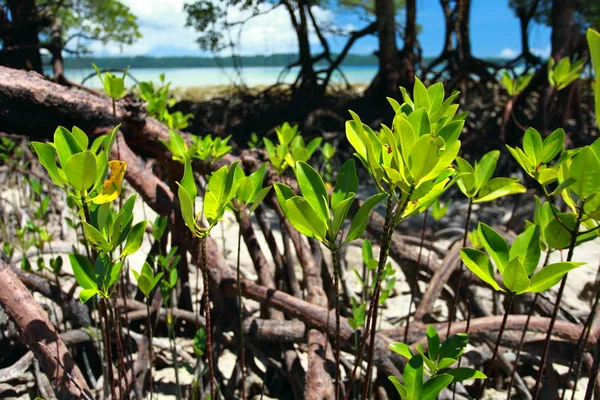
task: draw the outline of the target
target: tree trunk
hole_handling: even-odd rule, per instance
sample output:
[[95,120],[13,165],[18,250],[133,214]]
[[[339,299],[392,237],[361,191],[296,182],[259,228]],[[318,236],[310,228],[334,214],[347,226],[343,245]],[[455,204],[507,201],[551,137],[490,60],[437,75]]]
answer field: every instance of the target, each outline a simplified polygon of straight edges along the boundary
[[551,56],[557,61],[564,57],[570,57],[577,43],[578,35],[577,29],[575,25],[574,16],[576,5],[574,0],[554,0],[553,3],[551,17],[552,28],[551,41]]
[[39,27],[34,0],[8,0],[7,3],[11,16],[11,34],[7,37],[3,37],[3,51],[9,50],[6,54],[0,61],[2,64],[19,69],[33,70],[42,73],[42,61],[40,53],[40,43],[38,35]]
[[458,58],[459,64],[471,58],[471,46],[469,30],[470,26],[469,21],[471,0],[458,0],[456,8],[456,29],[455,29]]
[[416,24],[416,0],[406,0],[406,24],[404,40],[404,46],[400,54],[400,70],[399,85],[411,90],[414,84],[415,78],[415,65],[417,65],[418,59],[416,49],[417,42],[416,33],[417,35]]

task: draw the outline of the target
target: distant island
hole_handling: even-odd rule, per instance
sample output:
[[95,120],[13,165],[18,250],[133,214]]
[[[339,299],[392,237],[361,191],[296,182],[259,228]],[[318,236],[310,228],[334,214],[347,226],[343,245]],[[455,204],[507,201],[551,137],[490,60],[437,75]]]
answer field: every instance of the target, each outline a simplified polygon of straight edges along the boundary
[[[169,57],[136,56],[132,57],[98,57],[94,56],[76,57],[66,57],[64,61],[66,69],[89,69],[93,63],[104,69],[123,69],[127,67],[138,69],[145,68],[200,68],[233,67],[236,63],[245,67],[284,67],[298,60],[297,54],[289,53],[267,55],[260,55],[235,57],[209,57],[191,56]],[[378,66],[378,58],[373,55],[348,54],[341,66]],[[487,59],[487,61],[497,63],[505,62],[505,59]],[[424,57],[424,63],[426,64],[432,61],[434,57]],[[327,62],[320,62],[316,65],[326,66]]]

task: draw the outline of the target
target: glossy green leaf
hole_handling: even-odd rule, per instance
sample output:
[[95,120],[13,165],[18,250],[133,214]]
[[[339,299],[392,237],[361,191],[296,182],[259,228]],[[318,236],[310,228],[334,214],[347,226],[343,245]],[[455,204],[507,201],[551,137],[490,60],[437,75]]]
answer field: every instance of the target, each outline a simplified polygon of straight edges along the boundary
[[187,191],[181,184],[177,183],[178,185],[178,196],[180,208],[183,220],[190,230],[195,234],[195,220],[194,205]]
[[550,289],[561,281],[565,274],[578,267],[586,263],[570,262],[560,262],[558,263],[551,264],[543,268],[531,277],[531,283],[527,291],[530,293],[538,293]]
[[453,376],[446,374],[441,374],[433,377],[424,383],[422,387],[420,397],[419,395],[418,400],[434,400],[438,398],[439,393],[451,383],[453,379]]
[[597,178],[600,176],[600,161],[593,150],[589,146],[585,146],[573,157],[572,162],[569,168],[569,176],[575,179],[577,181],[570,187],[579,197],[586,198],[591,195],[597,193],[600,189],[600,179]]
[[403,373],[403,380],[406,387],[407,391],[408,398],[415,399],[413,398],[418,398],[419,394],[423,385],[423,377],[424,373],[423,364],[423,359],[421,355],[417,354],[411,358],[405,366]]
[[284,213],[286,212],[286,200],[290,199],[295,196],[295,195],[289,186],[283,184],[277,183],[275,183],[274,186],[279,205]]
[[391,344],[390,343],[389,347],[391,350],[404,357],[407,359],[411,359],[413,355],[410,349],[410,348],[411,347],[404,343],[400,342],[395,342]]
[[82,221],[84,232],[86,238],[93,247],[100,251],[108,252],[112,250],[112,246],[108,242],[106,239],[96,228],[84,221]]
[[537,225],[532,225],[516,237],[510,249],[510,259],[519,258],[528,276],[534,272],[539,262],[541,256],[540,237],[540,227]]
[[38,156],[39,161],[48,173],[51,179],[56,185],[60,187],[64,187],[64,182],[60,176],[56,162],[56,153],[53,147],[45,143],[37,142],[32,142],[32,146],[33,146]]
[[534,170],[533,161],[530,160],[520,148],[513,148],[507,145],[506,146],[511,154],[527,174],[531,175]]
[[399,145],[402,158],[405,162],[409,162],[408,161],[409,154],[415,141],[417,137],[413,128],[404,115],[399,115],[394,118],[394,129],[396,134],[399,140],[397,141]]
[[255,189],[252,180],[248,177],[243,177],[238,181],[238,185],[235,197],[238,201],[244,204],[248,204],[250,202]]
[[357,212],[353,218],[346,238],[343,243],[348,243],[361,237],[365,230],[368,222],[369,215],[375,206],[381,202],[388,195],[384,193],[380,193],[372,196],[364,202]]
[[321,241],[325,240],[327,228],[326,223],[312,207],[308,201],[302,197],[296,196],[286,200],[286,208],[285,215],[296,230],[308,237],[315,237]]
[[353,159],[348,159],[342,166],[337,176],[336,181],[331,198],[331,206],[333,210],[340,202],[348,197],[352,193],[356,193],[358,189],[358,177],[356,171],[355,163]]
[[96,283],[92,265],[90,263],[88,259],[83,256],[75,254],[69,254],[69,258],[72,269],[76,280],[79,285],[84,289],[93,289],[97,290],[98,288]]
[[549,247],[555,249],[564,249],[569,247],[571,240],[571,233],[568,231],[575,229],[577,217],[571,213],[559,213],[557,216],[561,222],[553,217],[548,223],[544,230],[544,236]]
[[83,289],[79,294],[79,298],[81,303],[85,303],[91,298],[101,292],[97,289]]
[[415,135],[415,139],[419,140],[418,138],[431,133],[431,127],[429,117],[426,108],[415,108],[415,111],[408,115],[408,121],[413,129]]
[[509,248],[505,239],[498,233],[495,230],[484,223],[480,222],[478,228],[479,236],[483,245],[488,253],[494,261],[498,270],[502,273],[509,260]]
[[503,291],[495,280],[494,271],[489,259],[486,254],[479,250],[466,248],[462,248],[461,251],[461,258],[465,264],[475,275],[498,291]]
[[447,124],[438,132],[437,136],[443,138],[445,143],[446,148],[450,147],[457,141],[463,129],[464,125],[464,121],[460,120],[461,121],[454,121]]
[[475,194],[475,177],[473,168],[468,161],[460,157],[456,157],[456,163],[458,172],[463,174],[458,181],[457,184],[462,193],[469,198],[472,198]]
[[524,193],[526,192],[526,188],[518,182],[518,180],[511,178],[493,178],[480,189],[478,197],[474,201],[474,203],[488,202],[496,199],[502,197],[515,194]]
[[301,161],[296,163],[296,177],[303,197],[320,216],[323,221],[325,221],[329,219],[328,195],[327,190],[321,177],[316,170],[306,163]]
[[85,151],[73,155],[67,160],[64,166],[64,171],[71,186],[75,189],[81,192],[88,190],[95,183],[96,175],[96,157],[89,151]]
[[526,290],[530,285],[530,281],[528,275],[519,258],[515,258],[510,261],[505,268],[502,274],[503,282],[506,288],[510,291],[514,293],[520,293]]
[[79,128],[75,126],[74,125],[71,131],[71,132],[73,136],[77,142],[82,151],[88,150],[87,149],[89,143],[89,139],[87,135]]
[[501,153],[497,150],[494,150],[487,153],[476,163],[474,167],[475,183],[475,192],[480,191],[485,184],[489,181],[494,172],[496,168],[497,161]]
[[453,382],[461,382],[465,380],[472,379],[485,379],[488,377],[484,373],[478,370],[470,368],[463,367],[459,367],[445,372],[453,377]]
[[65,127],[59,126],[56,130],[54,134],[54,145],[58,154],[59,159],[62,167],[65,168],[66,163],[69,158],[73,155],[82,151],[82,150],[73,135]]
[[543,142],[543,147],[540,158],[541,163],[547,163],[554,159],[558,153],[564,149],[565,131],[560,127],[550,134]]
[[533,128],[526,129],[523,139],[523,149],[527,157],[532,161],[535,166],[539,165],[542,161],[542,152],[543,148],[541,136],[538,131]]
[[398,393],[403,400],[407,398],[407,390],[405,386],[401,384],[397,378],[393,376],[389,376],[388,379],[392,382]]
[[435,167],[438,163],[439,159],[438,153],[444,144],[443,139],[426,134],[418,138],[415,142],[409,154],[408,162],[408,166],[415,183],[420,182],[422,178],[426,177]]
[[341,226],[345,220],[352,204],[354,200],[354,194],[350,194],[350,196],[339,203],[333,209],[332,231],[330,233],[331,239],[337,238]]
[[143,237],[147,223],[148,222],[144,220],[134,225],[128,235],[126,244],[120,257],[125,257],[134,253],[140,248],[143,240]]
[[432,325],[428,325],[426,329],[427,340],[428,344],[428,351],[429,357],[433,360],[437,359],[440,349],[440,339],[438,333]]
[[414,100],[414,109],[424,108],[429,111],[430,107],[430,101],[428,92],[425,86],[419,79],[415,77],[414,90],[413,88]]
[[219,219],[220,210],[223,205],[223,200],[225,196],[225,183],[228,172],[227,166],[223,166],[213,173],[209,179],[206,188],[204,198],[204,214],[210,224]]
[[263,188],[258,191],[252,200],[252,204],[249,210],[250,213],[254,212],[256,208],[260,205],[266,196],[267,196],[271,189],[271,185],[267,187]]
[[[443,342],[440,348],[439,357],[441,360],[448,359],[452,359],[455,363],[464,352],[468,343],[468,338],[467,334],[463,333],[459,333],[450,337]],[[453,363],[447,365],[449,366],[453,364]]]

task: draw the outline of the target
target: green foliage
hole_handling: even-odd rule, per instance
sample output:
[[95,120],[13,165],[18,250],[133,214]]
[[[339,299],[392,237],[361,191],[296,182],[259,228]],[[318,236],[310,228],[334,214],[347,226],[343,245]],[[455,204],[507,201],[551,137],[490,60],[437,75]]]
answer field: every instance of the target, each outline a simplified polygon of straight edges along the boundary
[[348,160],[342,167],[338,176],[332,195],[330,197],[321,177],[316,170],[304,162],[298,160],[295,171],[302,196],[295,196],[289,187],[279,183],[274,184],[280,206],[290,223],[301,233],[307,236],[316,238],[332,250],[337,249],[343,244],[359,238],[365,230],[369,215],[375,206],[384,199],[385,194],[376,194],[365,201],[352,220],[351,224],[345,239],[340,241],[340,229],[347,216],[358,189],[358,179],[355,167],[354,160]]
[[433,202],[431,210],[431,214],[435,221],[440,221],[446,214],[452,202],[453,201],[449,200],[443,204],[441,202],[438,197],[434,202]]
[[[378,264],[378,260],[373,257],[372,246],[371,242],[367,239],[364,239],[362,249],[362,258],[367,270],[367,274],[364,278],[371,282],[368,284],[354,267],[352,269],[358,281],[362,288],[363,293],[366,292],[370,295],[374,292],[376,281],[376,271]],[[384,304],[393,290],[396,280],[395,274],[396,272],[392,266],[391,262],[387,262],[385,267],[382,272],[381,276],[382,286],[380,290],[379,304]],[[359,308],[362,304],[358,304]]]
[[509,195],[520,193],[524,193],[526,190],[524,186],[520,184],[517,178],[506,178],[500,177],[492,179],[500,153],[499,151],[495,150],[487,153],[477,162],[472,166],[467,160],[457,156],[457,170],[461,175],[457,183],[460,190],[467,198],[472,199],[474,203],[487,202]]
[[199,328],[194,336],[194,342],[193,346],[194,350],[194,353],[199,357],[203,356],[205,351],[207,342],[206,338],[206,334],[203,328]]
[[191,146],[188,145],[180,134],[174,130],[169,130],[170,141],[161,141],[172,154],[173,159],[182,163],[187,159],[199,159],[210,165],[214,164],[230,152],[232,148],[228,144],[230,136],[223,139],[218,137],[214,138],[209,134],[201,138],[194,135],[190,135],[192,140]]
[[279,175],[283,175],[287,167],[295,168],[297,161],[307,162],[310,159],[321,143],[322,138],[318,138],[312,139],[307,145],[301,135],[297,125],[292,126],[287,122],[282,125],[275,128],[278,140],[277,146],[269,138],[262,138],[272,166]]
[[585,59],[580,59],[571,64],[571,60],[567,57],[562,58],[557,64],[551,56],[548,61],[548,80],[551,85],[554,86],[557,91],[564,89],[577,79],[579,78],[587,60]]
[[[593,86],[595,95],[595,111],[597,123],[600,127],[600,33],[596,30],[592,29],[588,29],[586,37],[589,47],[596,78]],[[600,23],[600,18],[598,18],[598,19]],[[598,25],[597,29],[600,29]]]
[[231,203],[230,207],[235,214],[241,217],[247,207],[250,214],[259,206],[270,191],[271,186],[263,187],[263,183],[268,164],[269,163],[265,163],[257,170],[246,177],[242,169],[238,167],[235,177],[237,188],[234,198],[236,203]]
[[402,400],[435,400],[440,392],[452,382],[459,382],[469,379],[487,379],[486,375],[479,371],[470,368],[462,367],[451,369],[449,368],[460,360],[459,359],[464,352],[468,343],[468,338],[466,334],[458,334],[450,337],[442,343],[437,332],[433,326],[429,325],[426,330],[427,336],[427,352],[420,343],[416,348],[417,352],[415,355],[408,345],[400,342],[392,343],[390,349],[404,357],[408,360],[403,373],[403,383],[397,377],[391,376],[389,378],[396,388]]
[[[479,222],[478,229],[479,238],[488,255],[481,250],[465,248],[461,249],[461,257],[466,266],[483,281],[487,283],[497,291],[508,291],[515,294],[530,293],[536,293],[550,289],[560,281],[564,275],[571,270],[585,263],[561,262],[549,265],[535,273],[541,257],[541,249],[540,245],[541,229],[539,225],[531,225],[522,233],[518,235],[510,248],[504,238],[489,226]],[[505,289],[501,288],[496,281],[494,268],[489,257],[493,260],[495,266],[502,278]],[[546,232],[547,236],[552,232]]]
[[125,90],[125,79],[128,69],[128,68],[124,71],[122,77],[118,77],[110,72],[105,72],[104,78],[99,68],[94,64],[92,64],[105,90],[110,97],[114,100],[121,98],[124,94]]
[[172,113],[168,110],[176,104],[176,100],[172,98],[169,92],[170,86],[170,82],[165,84],[165,75],[161,74],[159,78],[161,85],[156,88],[152,82],[139,82],[140,96],[146,103],[146,108],[149,116],[153,117],[160,121],[165,123],[170,129],[177,130],[183,130],[189,126],[189,121],[194,115],[190,113],[184,115],[180,110]]
[[518,77],[512,78],[507,71],[501,71],[502,76],[501,83],[505,88],[510,96],[513,97],[517,96],[528,86],[532,79],[535,74],[535,72],[525,75]]
[[254,132],[252,132],[250,138],[250,139],[247,143],[248,147],[251,148],[259,148],[262,142],[262,138],[261,138]]
[[163,275],[163,272],[160,272],[155,275],[150,265],[146,262],[145,262],[142,269],[139,273],[133,269],[132,271],[137,283],[140,290],[148,299],[152,291],[160,281]]

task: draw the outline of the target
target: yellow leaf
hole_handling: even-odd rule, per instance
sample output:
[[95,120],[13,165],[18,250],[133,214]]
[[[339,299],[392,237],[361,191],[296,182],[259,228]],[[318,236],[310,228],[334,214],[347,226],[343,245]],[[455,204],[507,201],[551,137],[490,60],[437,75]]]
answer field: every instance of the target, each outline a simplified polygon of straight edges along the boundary
[[113,201],[120,195],[123,181],[126,169],[126,165],[125,161],[113,160],[108,162],[111,172],[111,176],[105,180],[101,192],[94,198],[91,200],[96,204],[104,204]]

